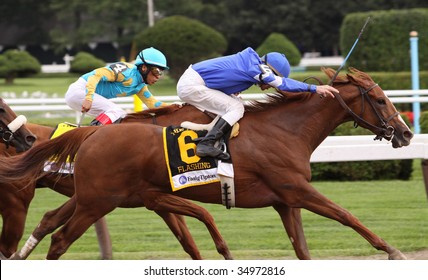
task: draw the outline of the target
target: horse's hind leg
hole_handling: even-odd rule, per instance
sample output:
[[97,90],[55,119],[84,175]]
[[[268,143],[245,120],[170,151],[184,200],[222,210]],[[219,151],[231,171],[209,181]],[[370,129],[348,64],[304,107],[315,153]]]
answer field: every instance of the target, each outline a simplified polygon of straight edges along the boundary
[[[335,220],[346,226],[351,227],[370,243],[376,249],[384,251],[389,254],[389,259],[406,259],[406,257],[397,249],[393,247],[380,238],[363,225],[358,219],[349,212],[324,196],[320,193],[308,183],[305,185],[294,188],[286,188],[293,192],[288,196],[296,197],[296,191],[298,197],[302,197],[306,198],[298,201],[299,202],[294,202],[292,206],[297,207],[301,207],[325,217]],[[287,192],[285,192],[283,198],[287,201]]]
[[182,216],[174,214],[168,212],[158,211],[154,211],[161,217],[162,217],[165,222],[176,237],[182,246],[185,252],[189,254],[193,260],[198,260],[202,259],[199,251],[188,229],[184,219]]
[[291,208],[285,205],[277,205],[273,207],[279,214],[283,223],[295,252],[297,257],[300,259],[311,259],[303,229],[302,221],[301,216],[301,212],[300,208]]
[[147,193],[144,195],[145,201],[145,205],[148,209],[152,210],[170,212],[175,213],[181,215],[190,216],[196,218],[201,221],[205,224],[212,237],[216,247],[217,251],[227,259],[233,259],[225,241],[218,230],[214,222],[214,220],[207,210],[193,203],[186,199],[172,195],[163,193]]
[[45,236],[51,233],[65,223],[72,215],[76,205],[74,196],[58,208],[49,212],[45,213],[41,221],[29,238],[26,242],[22,249],[15,253],[10,259],[26,259],[36,247]]

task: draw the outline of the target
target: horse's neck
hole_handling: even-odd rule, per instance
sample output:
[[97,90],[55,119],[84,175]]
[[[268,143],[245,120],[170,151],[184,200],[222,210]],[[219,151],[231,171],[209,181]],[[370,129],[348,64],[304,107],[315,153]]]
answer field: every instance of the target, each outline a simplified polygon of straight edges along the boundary
[[[248,122],[253,129],[264,129],[262,133],[270,135],[275,138],[284,139],[284,141],[290,141],[289,145],[294,147],[297,142],[305,145],[307,151],[313,152],[326,137],[338,126],[347,120],[347,114],[337,101],[333,99],[319,99],[319,97],[314,95],[311,99],[306,102],[292,102],[285,104],[264,112],[257,112],[250,115]],[[241,130],[246,128],[241,126]]]
[[54,131],[54,128],[37,124],[27,123],[27,126],[32,133],[36,135],[38,141],[44,141],[49,140],[50,136],[51,136],[53,131]]

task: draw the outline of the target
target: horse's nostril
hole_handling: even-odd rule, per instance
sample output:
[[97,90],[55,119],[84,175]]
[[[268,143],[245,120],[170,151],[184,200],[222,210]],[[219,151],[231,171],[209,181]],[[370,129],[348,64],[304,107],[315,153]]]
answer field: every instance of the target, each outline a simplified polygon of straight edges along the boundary
[[403,134],[404,138],[409,140],[413,138],[414,135],[411,131],[407,130],[409,131],[405,131]]

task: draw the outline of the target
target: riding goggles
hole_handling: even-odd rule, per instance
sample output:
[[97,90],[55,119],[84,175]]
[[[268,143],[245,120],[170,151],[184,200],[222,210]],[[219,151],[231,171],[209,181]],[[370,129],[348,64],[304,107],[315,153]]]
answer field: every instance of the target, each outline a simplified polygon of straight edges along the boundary
[[161,77],[163,74],[163,70],[157,67],[150,67],[149,70],[153,75],[157,77]]

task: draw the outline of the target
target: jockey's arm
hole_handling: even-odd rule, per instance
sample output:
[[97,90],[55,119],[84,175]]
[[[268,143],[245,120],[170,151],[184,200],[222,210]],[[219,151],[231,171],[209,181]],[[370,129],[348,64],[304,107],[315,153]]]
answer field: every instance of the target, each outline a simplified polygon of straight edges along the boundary
[[260,66],[262,73],[256,79],[275,88],[276,89],[281,91],[298,92],[305,92],[305,91],[313,93],[317,93],[317,86],[309,84],[292,79],[278,76],[271,71],[264,69]]
[[103,68],[99,68],[94,70],[92,75],[88,78],[86,86],[86,93],[85,100],[91,101],[92,102],[96,87],[101,80],[113,82],[117,80],[117,76],[111,69],[104,67]]
[[168,106],[170,104],[160,101],[158,101],[151,93],[146,85],[136,94],[143,103],[150,109],[155,108]]

